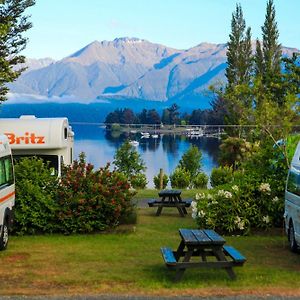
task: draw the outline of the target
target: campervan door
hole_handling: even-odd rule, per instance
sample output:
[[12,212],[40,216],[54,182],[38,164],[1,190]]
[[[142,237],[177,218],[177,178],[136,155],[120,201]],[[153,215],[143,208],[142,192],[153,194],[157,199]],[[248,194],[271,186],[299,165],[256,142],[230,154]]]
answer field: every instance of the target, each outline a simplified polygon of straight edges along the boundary
[[290,248],[293,252],[297,251],[300,244],[300,142],[299,142],[292,160],[291,166],[289,171],[286,185],[285,196],[285,210],[284,214],[285,224],[285,229],[288,236],[289,244]]
[[8,242],[9,228],[12,223],[12,211],[15,201],[15,193],[14,174],[12,158],[11,152],[9,144],[7,137],[2,135],[0,138],[0,250],[6,249]]

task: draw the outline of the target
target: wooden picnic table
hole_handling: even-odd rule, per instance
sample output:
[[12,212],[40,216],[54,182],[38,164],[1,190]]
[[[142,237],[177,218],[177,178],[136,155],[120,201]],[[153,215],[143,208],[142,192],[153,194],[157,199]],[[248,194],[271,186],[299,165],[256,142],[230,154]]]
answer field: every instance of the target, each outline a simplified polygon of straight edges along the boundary
[[190,207],[192,200],[190,199],[182,200],[181,195],[181,190],[175,190],[171,189],[173,190],[161,190],[157,195],[161,198],[159,199],[152,199],[148,201],[149,208],[150,207],[157,207],[157,210],[156,215],[158,216],[161,214],[163,207],[176,207],[180,215],[180,216],[184,217],[187,213],[186,207]]
[[179,233],[181,237],[181,241],[176,252],[167,247],[160,248],[167,267],[176,269],[176,273],[175,280],[177,281],[181,279],[186,269],[191,268],[214,268],[225,269],[231,279],[237,278],[232,267],[238,266],[242,266],[247,259],[235,249],[232,246],[224,245],[226,243],[225,239],[213,230],[204,229],[200,230],[184,229],[179,229]]

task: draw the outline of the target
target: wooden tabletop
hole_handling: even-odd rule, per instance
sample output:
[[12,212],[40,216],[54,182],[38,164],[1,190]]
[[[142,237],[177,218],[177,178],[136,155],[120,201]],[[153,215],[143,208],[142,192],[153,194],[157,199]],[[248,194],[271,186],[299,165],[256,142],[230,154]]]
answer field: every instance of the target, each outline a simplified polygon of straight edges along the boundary
[[179,229],[179,232],[182,239],[186,245],[221,245],[225,244],[226,240],[213,230],[204,229],[200,230],[186,229]]
[[157,194],[161,197],[166,196],[179,196],[181,194],[181,190],[162,190]]

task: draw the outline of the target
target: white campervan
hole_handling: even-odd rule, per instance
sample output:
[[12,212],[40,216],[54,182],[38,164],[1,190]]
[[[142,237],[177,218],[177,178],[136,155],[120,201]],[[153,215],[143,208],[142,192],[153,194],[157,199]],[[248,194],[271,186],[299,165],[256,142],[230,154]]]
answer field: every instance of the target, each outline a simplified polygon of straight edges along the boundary
[[12,223],[13,216],[12,212],[15,201],[15,191],[14,174],[12,158],[11,152],[7,136],[2,135],[0,138],[0,250],[6,249],[8,242],[9,228]]
[[8,137],[12,152],[13,157],[17,159],[21,157],[30,156],[37,156],[50,163],[50,167],[56,168],[59,177],[61,174],[61,164],[70,165],[73,161],[74,134],[68,122],[68,118],[37,118],[34,116],[26,115],[19,118],[6,118],[0,119],[0,133],[4,134]]
[[286,186],[285,195],[285,210],[284,214],[285,224],[285,229],[288,237],[290,248],[293,252],[297,251],[300,244],[300,142],[299,142],[292,160],[290,169],[288,175]]

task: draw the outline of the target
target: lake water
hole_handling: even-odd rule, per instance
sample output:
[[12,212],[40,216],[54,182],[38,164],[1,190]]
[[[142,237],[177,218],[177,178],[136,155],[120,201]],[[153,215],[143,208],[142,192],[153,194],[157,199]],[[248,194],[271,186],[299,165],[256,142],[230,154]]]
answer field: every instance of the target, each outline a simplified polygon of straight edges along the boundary
[[146,174],[148,182],[148,187],[153,187],[153,177],[159,173],[159,169],[163,168],[164,172],[169,175],[174,170],[182,156],[188,149],[191,145],[195,145],[202,151],[202,170],[209,175],[212,168],[218,165],[217,161],[218,151],[220,141],[216,138],[201,137],[197,138],[192,138],[182,135],[161,135],[157,138],[141,138],[140,134],[129,135],[123,134],[113,134],[98,126],[94,125],[81,125],[71,124],[75,135],[75,141],[74,152],[77,159],[79,152],[85,152],[87,161],[91,163],[97,168],[105,166],[107,162],[112,162],[117,148],[128,138],[138,141],[139,145],[135,147],[147,166]]

